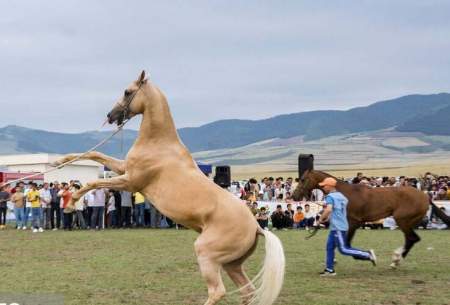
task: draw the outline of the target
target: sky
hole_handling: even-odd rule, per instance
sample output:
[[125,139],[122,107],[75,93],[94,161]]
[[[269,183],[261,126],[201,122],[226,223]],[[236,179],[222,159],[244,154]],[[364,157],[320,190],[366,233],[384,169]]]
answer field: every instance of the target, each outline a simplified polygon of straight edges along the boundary
[[[0,0],[0,104],[3,111],[0,127],[11,124],[60,132],[79,132],[99,129],[107,113],[126,87],[144,68],[150,78],[167,96],[177,128],[197,126],[221,119],[264,119],[280,114],[323,109],[347,109],[409,94],[450,92],[450,1],[176,1],[42,1]],[[128,127],[137,128],[139,119],[135,119]]]

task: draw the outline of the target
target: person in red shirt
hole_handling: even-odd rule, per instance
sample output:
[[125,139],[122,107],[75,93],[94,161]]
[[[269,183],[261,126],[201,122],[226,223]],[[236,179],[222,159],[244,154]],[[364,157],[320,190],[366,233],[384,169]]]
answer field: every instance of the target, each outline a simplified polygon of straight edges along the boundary
[[68,230],[70,231],[72,230],[72,226],[73,218],[72,220],[73,210],[73,206],[69,206],[69,203],[72,197],[72,194],[69,189],[69,185],[66,182],[62,183],[63,193],[62,191],[61,197],[63,201],[64,226],[64,230]]

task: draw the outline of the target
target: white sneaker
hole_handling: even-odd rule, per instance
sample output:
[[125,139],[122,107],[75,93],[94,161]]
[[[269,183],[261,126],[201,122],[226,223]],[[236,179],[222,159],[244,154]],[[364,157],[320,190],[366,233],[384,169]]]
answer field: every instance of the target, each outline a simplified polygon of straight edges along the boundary
[[39,231],[40,232],[44,232],[43,228],[39,228],[38,232]]
[[51,229],[54,231],[55,231],[59,230],[56,228]]
[[37,233],[38,231],[35,227],[32,231],[33,233]]
[[22,230],[27,230],[27,228],[28,227],[24,226],[23,225]]
[[17,230],[21,230],[22,228],[21,227],[17,227]]
[[370,260],[375,267],[377,263],[377,259],[375,253],[373,249],[371,249],[369,250],[370,256]]

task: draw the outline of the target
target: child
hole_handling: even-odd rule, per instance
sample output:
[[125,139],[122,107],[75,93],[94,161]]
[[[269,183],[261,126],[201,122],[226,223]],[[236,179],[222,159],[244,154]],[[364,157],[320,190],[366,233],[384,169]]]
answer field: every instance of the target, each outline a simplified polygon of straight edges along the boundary
[[294,227],[295,229],[299,229],[303,227],[304,227],[304,221],[303,221],[305,217],[304,212],[303,214],[302,207],[300,206],[298,206],[294,215]]

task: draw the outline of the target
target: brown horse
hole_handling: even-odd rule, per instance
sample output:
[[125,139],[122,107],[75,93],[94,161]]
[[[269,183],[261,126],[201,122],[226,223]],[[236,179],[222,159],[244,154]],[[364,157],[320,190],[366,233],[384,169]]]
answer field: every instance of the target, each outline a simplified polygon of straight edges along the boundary
[[415,226],[422,220],[431,204],[434,213],[450,226],[450,218],[432,203],[427,195],[414,188],[409,187],[370,188],[363,185],[355,185],[349,184],[330,175],[324,172],[311,170],[304,173],[297,187],[294,191],[292,196],[294,200],[300,200],[305,197],[309,197],[313,189],[321,189],[318,183],[322,181],[327,177],[333,177],[338,181],[336,189],[347,197],[349,201],[347,208],[347,215],[349,226],[347,237],[347,241],[349,245],[357,229],[366,222],[375,221],[386,217],[393,216],[397,224],[404,234],[405,238],[405,242],[404,246],[394,251],[391,267],[396,268],[403,257],[404,259],[415,243],[421,240],[414,230]]
[[[141,113],[143,117],[138,137],[124,161],[115,159],[98,152],[91,152],[81,157],[99,162],[116,172],[120,176],[91,182],[73,195],[72,205],[90,190],[98,188],[108,188],[142,193],[165,215],[177,222],[191,228],[200,234],[194,245],[201,273],[208,285],[208,299],[204,305],[214,305],[226,294],[220,271],[224,270],[238,287],[238,291],[242,294],[242,304],[272,305],[281,290],[284,274],[285,258],[280,240],[272,233],[262,230],[248,208],[232,194],[216,185],[200,171],[189,152],[179,139],[166,99],[162,92],[147,80],[143,71],[139,78],[130,85],[107,116],[110,124],[116,123],[120,125],[124,121]],[[249,280],[243,269],[242,265],[255,249],[258,235],[264,235],[266,254],[263,268],[253,281]],[[56,166],[79,157],[79,154],[71,154],[64,157],[54,164]],[[259,284],[258,290],[253,286]]]

